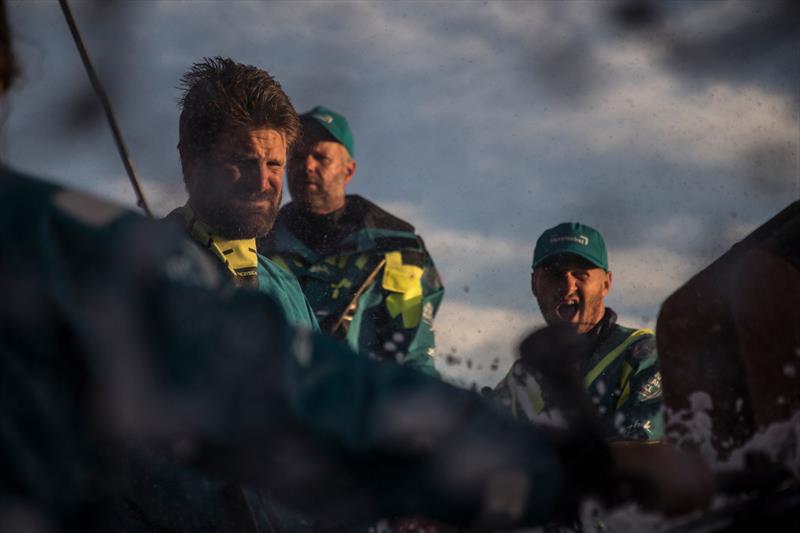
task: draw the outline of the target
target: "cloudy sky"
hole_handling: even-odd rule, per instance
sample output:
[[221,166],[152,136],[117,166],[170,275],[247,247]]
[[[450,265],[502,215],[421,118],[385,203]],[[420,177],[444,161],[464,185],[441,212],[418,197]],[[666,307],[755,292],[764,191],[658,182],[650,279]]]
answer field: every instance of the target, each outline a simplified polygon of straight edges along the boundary
[[[190,64],[206,56],[226,56],[267,69],[280,81],[300,112],[322,103],[347,115],[355,135],[358,172],[350,188],[412,222],[427,242],[448,289],[437,322],[440,368],[455,379],[492,386],[510,366],[517,339],[541,320],[528,288],[532,245],[543,230],[562,221],[581,221],[601,229],[609,246],[614,285],[609,301],[628,325],[654,326],[660,302],[692,275],[800,195],[800,20],[797,2],[569,2],[311,2],[71,2],[91,55],[107,86],[148,200],[160,215],[185,201],[177,155],[177,79]],[[8,11],[24,72],[1,130],[0,153],[13,166],[132,205],[132,193],[56,1],[9,2]]]

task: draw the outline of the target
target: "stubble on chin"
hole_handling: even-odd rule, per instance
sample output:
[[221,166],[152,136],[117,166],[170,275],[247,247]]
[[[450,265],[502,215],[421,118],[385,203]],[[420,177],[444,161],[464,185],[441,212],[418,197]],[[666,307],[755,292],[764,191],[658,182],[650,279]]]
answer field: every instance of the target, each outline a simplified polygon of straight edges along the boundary
[[278,206],[273,204],[268,211],[247,213],[227,206],[219,206],[207,207],[196,205],[195,207],[201,220],[210,226],[215,234],[226,239],[241,239],[260,238],[266,235],[271,229],[277,216]]

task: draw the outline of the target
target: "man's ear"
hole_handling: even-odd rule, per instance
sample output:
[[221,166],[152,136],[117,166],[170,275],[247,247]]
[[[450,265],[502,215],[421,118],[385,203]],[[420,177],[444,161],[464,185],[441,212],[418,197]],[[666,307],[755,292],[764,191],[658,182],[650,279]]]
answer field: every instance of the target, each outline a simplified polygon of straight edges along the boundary
[[345,185],[349,183],[355,174],[357,165],[354,159],[350,158],[348,162],[346,163],[345,167],[346,173],[344,181]]
[[531,273],[531,290],[534,297],[538,297],[537,293],[536,282],[536,270],[532,270]]
[[609,271],[605,273],[604,287],[604,291],[603,296],[607,295],[610,291],[612,286],[612,275],[611,271]]

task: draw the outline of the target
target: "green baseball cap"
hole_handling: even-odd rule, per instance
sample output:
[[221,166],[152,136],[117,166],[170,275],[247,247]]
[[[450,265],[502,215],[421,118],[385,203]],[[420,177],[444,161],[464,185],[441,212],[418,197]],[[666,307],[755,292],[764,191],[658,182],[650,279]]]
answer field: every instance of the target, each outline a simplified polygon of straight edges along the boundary
[[338,142],[346,148],[351,157],[354,157],[354,143],[353,136],[346,118],[340,114],[330,109],[323,106],[315,106],[313,109],[300,115],[301,121],[313,120],[321,126]]
[[605,271],[609,270],[607,251],[603,238],[599,232],[595,229],[580,223],[562,223],[545,231],[538,239],[534,251],[532,268],[539,266],[544,260],[559,254],[572,254],[580,256]]

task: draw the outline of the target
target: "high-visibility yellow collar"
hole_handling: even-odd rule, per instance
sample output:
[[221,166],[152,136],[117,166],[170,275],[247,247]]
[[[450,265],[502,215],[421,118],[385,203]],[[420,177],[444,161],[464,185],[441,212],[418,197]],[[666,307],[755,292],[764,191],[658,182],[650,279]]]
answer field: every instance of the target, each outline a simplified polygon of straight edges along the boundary
[[253,284],[253,279],[257,285],[258,258],[255,238],[233,240],[224,238],[214,234],[212,229],[200,219],[188,203],[177,210],[184,219],[186,228],[191,236],[197,243],[206,248],[222,262],[237,282],[242,281],[249,285]]

